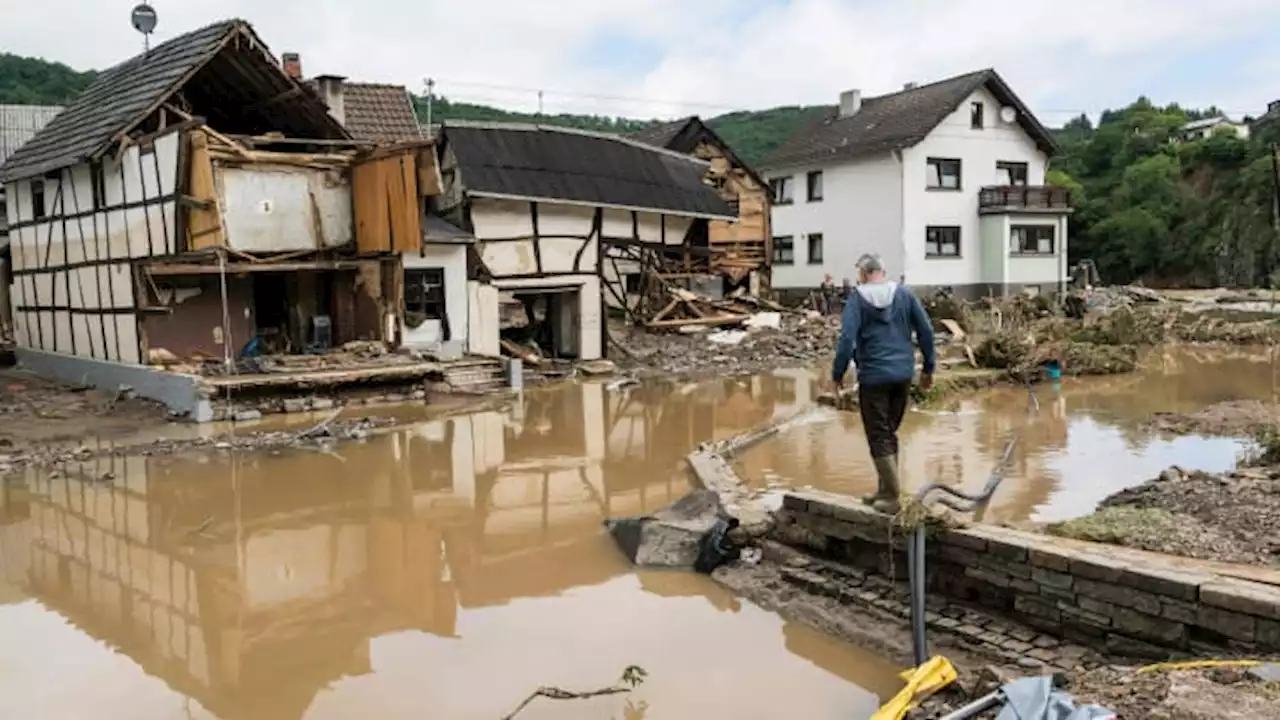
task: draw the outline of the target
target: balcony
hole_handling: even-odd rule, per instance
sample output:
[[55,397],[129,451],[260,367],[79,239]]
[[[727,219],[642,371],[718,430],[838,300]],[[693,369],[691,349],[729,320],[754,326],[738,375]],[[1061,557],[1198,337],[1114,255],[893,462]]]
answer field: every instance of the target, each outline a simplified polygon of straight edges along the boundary
[[1007,213],[1016,212],[1060,214],[1072,212],[1070,191],[1065,188],[1050,186],[987,186],[980,189],[979,204],[979,212],[983,214]]

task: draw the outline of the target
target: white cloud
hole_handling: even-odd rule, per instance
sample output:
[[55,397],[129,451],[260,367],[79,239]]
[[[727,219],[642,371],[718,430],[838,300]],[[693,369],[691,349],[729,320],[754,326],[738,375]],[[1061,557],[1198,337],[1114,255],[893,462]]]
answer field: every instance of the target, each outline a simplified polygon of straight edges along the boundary
[[[757,108],[783,104],[832,102],[839,90],[857,86],[872,93],[992,65],[1051,123],[1066,119],[1051,110],[1097,109],[1126,102],[1187,57],[1246,39],[1260,28],[1280,26],[1280,4],[1272,0],[1073,0],[1025,0],[1013,6],[982,0],[548,0],[360,0],[217,0],[152,0],[161,17],[156,40],[232,15],[249,19],[275,52],[300,51],[308,74],[332,72],[358,79],[402,82],[419,91],[425,76],[440,78],[440,91],[449,97],[529,108],[536,104],[536,93],[479,86],[547,87],[547,109],[633,115],[716,114],[720,108]],[[60,60],[78,68],[108,66],[137,51],[142,42],[128,24],[128,5],[106,0],[46,0],[26,6],[0,26],[0,46],[11,52]],[[1280,93],[1272,77],[1246,67],[1215,82],[1216,100],[1192,71],[1184,83],[1190,100],[1255,108]],[[656,51],[647,70],[613,56],[631,51],[584,53],[602,37],[629,37]],[[576,97],[560,92],[673,100],[681,106]],[[1276,63],[1276,52],[1258,41],[1256,68]],[[1179,99],[1176,85],[1160,100]]]

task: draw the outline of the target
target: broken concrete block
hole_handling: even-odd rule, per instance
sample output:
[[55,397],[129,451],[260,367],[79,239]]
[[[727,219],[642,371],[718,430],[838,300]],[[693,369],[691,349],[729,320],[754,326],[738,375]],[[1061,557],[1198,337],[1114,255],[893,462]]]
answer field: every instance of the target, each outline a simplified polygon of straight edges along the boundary
[[708,490],[698,490],[687,495],[675,503],[651,515],[607,520],[605,524],[622,551],[631,561],[640,566],[690,569],[697,559],[703,539],[725,515],[717,494]]
[[282,403],[283,411],[287,413],[297,413],[306,412],[309,407],[308,399],[303,398],[285,398]]
[[259,420],[261,419],[262,415],[261,411],[254,409],[245,409],[235,412],[232,418],[234,422],[247,422]]
[[312,400],[311,404],[311,408],[315,410],[325,410],[332,409],[335,403],[332,399],[326,398],[317,398]]

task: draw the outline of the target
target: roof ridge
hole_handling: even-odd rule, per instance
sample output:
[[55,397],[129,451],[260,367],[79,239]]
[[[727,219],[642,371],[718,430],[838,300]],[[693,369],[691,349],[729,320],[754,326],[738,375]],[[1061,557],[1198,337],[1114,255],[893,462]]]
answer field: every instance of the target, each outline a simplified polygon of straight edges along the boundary
[[661,153],[682,160],[709,166],[709,161],[639,141],[617,134],[558,125],[515,122],[491,121],[445,120],[442,125],[445,132],[450,127],[477,129],[554,132],[591,137],[621,143],[647,151]]
[[963,73],[909,88],[904,87],[898,90],[880,95],[869,96],[863,100],[876,100],[904,94],[928,90],[941,85],[967,78],[976,79],[980,76],[984,82],[991,74],[995,72],[993,68],[984,68],[984,69]]

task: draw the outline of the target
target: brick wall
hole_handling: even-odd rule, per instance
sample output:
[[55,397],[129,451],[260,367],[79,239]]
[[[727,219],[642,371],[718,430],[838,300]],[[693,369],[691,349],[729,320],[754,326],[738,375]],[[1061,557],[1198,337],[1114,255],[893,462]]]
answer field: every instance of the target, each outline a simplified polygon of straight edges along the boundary
[[[927,581],[931,593],[997,611],[1045,631],[1117,654],[1158,658],[1187,654],[1216,656],[1229,652],[1280,652],[1280,571],[1197,561],[983,525],[959,529],[932,529],[927,552]],[[890,527],[890,519],[864,508],[856,499],[816,492],[787,493],[776,533],[781,540],[816,551],[831,559],[902,580],[906,578],[905,530]]]

